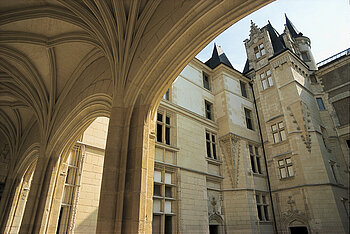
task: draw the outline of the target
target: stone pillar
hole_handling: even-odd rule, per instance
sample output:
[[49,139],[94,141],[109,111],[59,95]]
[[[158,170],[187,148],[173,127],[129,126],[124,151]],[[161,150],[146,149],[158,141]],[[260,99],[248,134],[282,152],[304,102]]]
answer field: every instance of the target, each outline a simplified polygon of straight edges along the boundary
[[22,222],[19,233],[45,233],[46,231],[47,221],[50,210],[52,195],[57,173],[57,169],[56,160],[52,157],[45,157],[42,152],[39,156],[32,180],[31,188],[29,192],[28,198],[23,217]]
[[[153,171],[153,150],[149,151],[149,147],[152,146],[149,141],[149,126],[147,117],[149,112],[149,106],[142,106],[137,104],[132,108],[128,108],[118,105],[118,98],[115,96],[110,118],[107,140],[104,163],[97,227],[96,233],[151,233],[152,207]],[[153,148],[154,148],[154,138],[153,140]]]

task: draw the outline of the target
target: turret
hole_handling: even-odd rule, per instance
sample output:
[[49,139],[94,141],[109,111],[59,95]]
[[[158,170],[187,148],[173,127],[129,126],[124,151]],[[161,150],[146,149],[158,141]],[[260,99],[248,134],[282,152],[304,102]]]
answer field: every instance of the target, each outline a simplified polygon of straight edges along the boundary
[[286,14],[285,16],[286,22],[285,27],[285,31],[284,31],[286,35],[283,38],[288,47],[295,53],[308,65],[310,70],[317,70],[317,68],[313,55],[311,51],[311,43],[310,39],[297,30],[296,28],[288,18]]

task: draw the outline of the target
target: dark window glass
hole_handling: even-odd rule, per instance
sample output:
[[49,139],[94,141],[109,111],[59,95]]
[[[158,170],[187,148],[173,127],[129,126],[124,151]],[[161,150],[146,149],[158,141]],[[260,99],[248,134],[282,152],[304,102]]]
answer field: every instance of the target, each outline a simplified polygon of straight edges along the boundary
[[246,123],[247,128],[253,130],[252,118],[251,114],[251,110],[249,110],[245,108],[244,109],[245,113]]
[[161,234],[161,216],[159,215],[153,215],[152,228],[152,234]]
[[171,198],[172,196],[171,191],[171,187],[167,186],[165,188],[165,197]]
[[157,115],[157,120],[161,122],[163,121],[163,115],[159,113]]
[[212,146],[213,148],[213,158],[216,159],[217,159],[216,150],[216,146],[213,142]]
[[265,220],[269,221],[267,220],[269,220],[268,211],[267,205],[262,206],[264,207]]
[[325,110],[325,108],[322,98],[316,98],[319,110]]
[[210,141],[208,142],[207,140],[206,144],[207,152],[207,157],[211,157],[211,152],[210,145]]
[[212,120],[212,104],[210,102],[206,101],[205,102],[205,108],[206,118]]
[[172,216],[167,216],[169,215],[165,216],[165,225],[164,229],[165,227],[164,233],[167,234],[171,234],[172,232]]
[[258,216],[259,220],[262,220],[262,214],[261,209],[261,205],[257,205]]
[[244,82],[240,81],[241,93],[243,97],[247,97],[247,95],[246,84]]
[[169,127],[165,127],[165,143],[169,145],[170,145],[170,128]]
[[169,124],[170,126],[170,117],[168,116],[166,116],[166,124]]
[[206,73],[203,72],[203,87],[208,90],[210,90],[210,86],[209,77]]
[[257,166],[258,172],[259,173],[261,174],[263,172],[261,170],[260,157],[256,157]]
[[156,196],[161,196],[161,185],[155,184],[154,185],[154,191],[153,195]]
[[162,125],[161,124],[157,124],[157,140],[158,142],[162,142]]
[[255,167],[254,160],[254,156],[250,155],[252,156],[250,156],[251,162],[252,171],[255,173],[257,172]]

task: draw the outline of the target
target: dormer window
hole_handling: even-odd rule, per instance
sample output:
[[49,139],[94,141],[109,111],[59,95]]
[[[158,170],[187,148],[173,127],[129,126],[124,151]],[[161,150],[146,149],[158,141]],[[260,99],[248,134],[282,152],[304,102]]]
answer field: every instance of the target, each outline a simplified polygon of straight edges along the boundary
[[266,53],[264,46],[264,45],[262,42],[261,45],[260,43],[258,47],[257,45],[254,49],[254,52],[257,59],[261,58],[260,57],[265,55]]

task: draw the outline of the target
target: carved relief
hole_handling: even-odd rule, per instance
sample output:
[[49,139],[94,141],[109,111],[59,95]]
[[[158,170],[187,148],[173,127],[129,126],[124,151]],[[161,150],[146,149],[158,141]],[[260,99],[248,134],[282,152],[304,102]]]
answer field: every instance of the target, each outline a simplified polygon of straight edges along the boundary
[[238,181],[239,168],[240,152],[240,143],[238,138],[231,134],[229,134],[219,140],[221,151],[222,149],[223,155],[223,160],[231,180],[232,186],[233,187],[237,187]]

